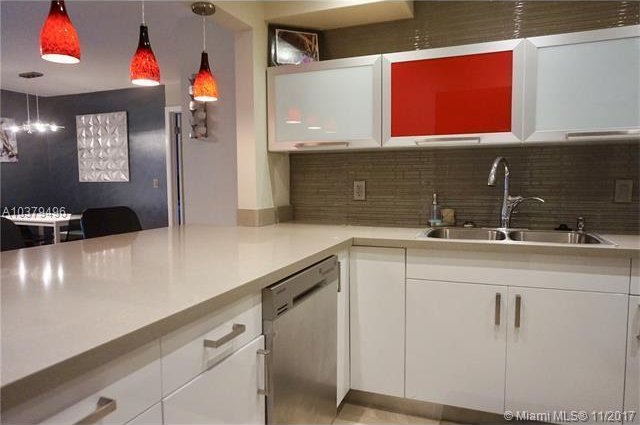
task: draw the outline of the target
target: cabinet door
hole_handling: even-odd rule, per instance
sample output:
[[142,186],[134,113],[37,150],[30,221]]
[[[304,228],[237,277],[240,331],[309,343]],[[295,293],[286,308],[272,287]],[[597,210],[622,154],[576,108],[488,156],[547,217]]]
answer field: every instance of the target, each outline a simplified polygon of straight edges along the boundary
[[[626,411],[633,411],[640,415],[640,296],[631,296],[629,304],[629,318],[628,335],[627,356],[626,383],[624,409]],[[634,417],[628,422],[636,423],[640,423],[640,417]]]
[[526,42],[525,125],[525,141],[545,141],[627,139],[638,136],[640,125],[640,26],[629,26],[618,28],[529,38]]
[[340,288],[338,294],[337,305],[338,317],[337,322],[338,326],[337,331],[337,403],[338,407],[350,389],[350,348],[349,303],[349,250],[338,252],[338,259],[340,266]]
[[506,410],[536,412],[582,410],[588,411],[621,410],[623,406],[628,295],[527,288],[509,288],[509,308],[505,404]]
[[325,149],[367,148],[380,146],[381,124],[381,55],[360,57],[310,63],[303,65],[274,67],[268,69],[268,113],[269,151],[295,151]]
[[404,397],[404,351],[405,293],[405,249],[396,248],[353,247],[350,252],[350,314],[351,336],[351,385],[353,389],[400,397]]
[[419,400],[503,414],[504,406],[507,287],[486,285],[414,280],[408,279],[407,283],[406,356],[406,397]]
[[265,424],[265,403],[264,396],[258,394],[258,385],[263,381],[263,364],[257,351],[264,348],[264,337],[260,336],[216,366],[200,375],[163,400],[165,424]]
[[383,146],[435,146],[470,145],[484,143],[520,142],[522,130],[522,95],[524,56],[523,40],[502,41],[383,55]]

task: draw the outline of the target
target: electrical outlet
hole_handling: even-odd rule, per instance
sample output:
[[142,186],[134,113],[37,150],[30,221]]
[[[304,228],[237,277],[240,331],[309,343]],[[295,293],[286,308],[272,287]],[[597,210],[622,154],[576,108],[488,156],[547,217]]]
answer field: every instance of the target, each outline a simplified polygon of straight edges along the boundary
[[153,187],[154,189],[158,189],[159,187],[159,180],[158,178],[154,178],[153,181]]
[[629,179],[615,179],[614,202],[617,203],[631,203],[633,195],[633,180]]
[[353,200],[358,200],[362,201],[366,200],[366,182],[364,181],[354,181],[353,188]]

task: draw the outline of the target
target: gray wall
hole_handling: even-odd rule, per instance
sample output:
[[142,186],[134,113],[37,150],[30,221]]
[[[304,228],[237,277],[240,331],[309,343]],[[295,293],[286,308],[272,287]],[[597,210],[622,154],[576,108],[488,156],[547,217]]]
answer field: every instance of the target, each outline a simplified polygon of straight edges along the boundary
[[[40,98],[41,116],[64,126],[64,130],[44,136],[18,134],[19,163],[4,163],[0,166],[1,206],[64,206],[68,211],[79,212],[88,207],[123,205],[133,208],[139,216],[144,229],[167,226],[166,174],[164,128],[164,87],[137,88],[64,96]],[[75,115],[127,110],[129,142],[130,181],[121,183],[80,183],[78,177],[78,166]],[[1,95],[2,116],[14,118],[21,123],[25,118],[25,94],[2,90]],[[159,178],[160,188],[153,188],[153,178]]]
[[[371,153],[291,154],[291,202],[294,208],[294,219],[300,221],[374,225],[425,226],[432,192],[438,192],[443,206],[456,209],[459,221],[472,220],[481,225],[497,225],[502,187],[487,188],[486,181],[491,161],[498,155],[505,155],[513,164],[513,193],[544,197],[549,201],[545,205],[523,204],[520,213],[514,219],[513,225],[537,228],[552,228],[563,222],[575,227],[575,217],[584,215],[591,229],[602,232],[639,233],[640,227],[638,144],[580,145],[564,146],[393,151]],[[420,49],[636,24],[640,23],[640,2],[579,1],[575,2],[501,1],[431,2],[415,1],[415,19],[324,31],[321,49],[323,59],[327,59]],[[613,204],[614,179],[630,178],[634,180],[633,202],[629,204]],[[367,180],[367,198],[365,202],[352,200],[353,180]]]

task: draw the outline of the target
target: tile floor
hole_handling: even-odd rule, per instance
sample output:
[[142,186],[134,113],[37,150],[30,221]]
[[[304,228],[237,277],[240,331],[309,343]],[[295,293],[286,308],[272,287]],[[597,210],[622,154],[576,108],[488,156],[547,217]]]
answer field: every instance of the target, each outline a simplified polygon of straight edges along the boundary
[[408,415],[367,407],[357,405],[353,404],[345,403],[334,422],[334,425],[373,425],[386,424],[411,425],[415,424],[438,425],[460,425],[451,422],[443,421]]

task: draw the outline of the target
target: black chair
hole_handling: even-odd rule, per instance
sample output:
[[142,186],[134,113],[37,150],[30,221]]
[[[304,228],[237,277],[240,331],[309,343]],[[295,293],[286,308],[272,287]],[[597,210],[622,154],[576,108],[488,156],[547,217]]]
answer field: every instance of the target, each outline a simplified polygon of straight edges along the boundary
[[138,231],[142,230],[141,224],[135,212],[127,206],[119,206],[118,207],[96,208],[88,208],[82,213],[81,222],[81,227],[85,238],[91,238],[119,234]]
[[25,243],[22,237],[21,232],[17,225],[12,222],[11,220],[4,217],[0,217],[0,239],[1,251],[5,251],[19,249],[25,247]]

